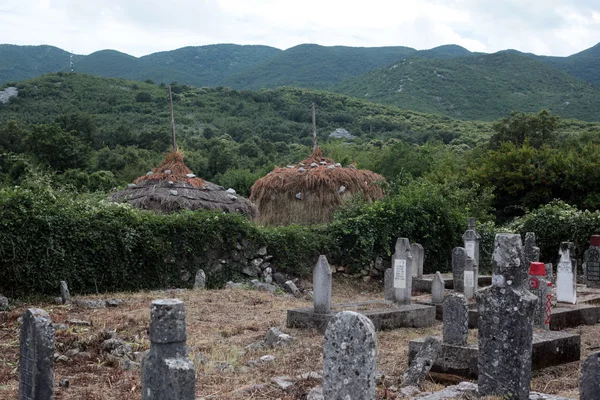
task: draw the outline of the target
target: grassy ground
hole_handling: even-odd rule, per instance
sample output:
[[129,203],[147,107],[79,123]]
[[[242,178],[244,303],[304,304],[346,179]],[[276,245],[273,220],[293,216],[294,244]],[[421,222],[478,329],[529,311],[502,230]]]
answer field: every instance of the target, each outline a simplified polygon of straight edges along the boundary
[[[55,351],[63,355],[76,348],[82,352],[55,364],[55,381],[69,380],[69,388],[56,387],[56,399],[109,400],[137,400],[141,399],[139,370],[125,371],[114,358],[100,349],[108,330],[116,330],[119,337],[130,343],[135,352],[149,349],[148,335],[150,303],[153,299],[175,297],[184,300],[186,308],[187,332],[191,360],[201,353],[208,357],[209,362],[196,364],[196,396],[217,399],[304,399],[310,388],[320,383],[314,379],[307,379],[296,384],[293,391],[284,392],[269,382],[271,378],[282,375],[296,376],[303,373],[321,370],[323,337],[316,331],[285,329],[285,321],[287,309],[311,306],[311,300],[290,298],[281,294],[273,295],[263,292],[239,289],[210,291],[164,291],[127,294],[112,294],[101,298],[117,297],[126,300],[125,304],[115,308],[87,310],[71,306],[59,306],[48,303],[24,304],[9,312],[0,313],[0,399],[17,399],[18,377],[19,318],[26,307],[40,307],[48,311],[55,323],[63,323],[68,319],[79,319],[91,322],[91,327],[74,326],[56,332]],[[409,340],[423,336],[440,334],[441,325],[438,321],[433,327],[421,329],[402,329],[377,333],[378,346],[377,369],[386,376],[378,387],[378,399],[392,399],[397,397],[394,389],[407,366]],[[532,390],[578,399],[579,362],[534,372]],[[334,302],[363,301],[383,298],[381,283],[367,283],[336,276],[334,284]],[[246,346],[261,339],[270,327],[277,327],[296,338],[289,347],[273,349],[245,350]],[[600,347],[600,337],[597,326],[587,326],[569,330],[582,335],[582,359]],[[423,386],[425,390],[438,390],[452,382],[439,376],[430,376]],[[274,362],[251,368],[246,362],[270,353],[277,358]],[[234,367],[222,370],[223,362],[230,363]],[[476,331],[472,331],[470,339],[476,341]]]

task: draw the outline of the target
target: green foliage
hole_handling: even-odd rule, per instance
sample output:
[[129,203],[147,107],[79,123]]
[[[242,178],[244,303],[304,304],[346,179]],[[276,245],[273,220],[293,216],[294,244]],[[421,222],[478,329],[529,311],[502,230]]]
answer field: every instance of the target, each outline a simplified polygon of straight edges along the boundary
[[35,156],[40,161],[48,165],[58,171],[85,166],[89,155],[89,148],[79,136],[74,131],[66,132],[57,124],[39,124],[31,126],[31,130],[24,140],[24,146],[27,151]]
[[496,149],[502,142],[510,142],[518,146],[522,146],[526,143],[535,148],[540,148],[544,145],[551,146],[556,142],[556,132],[561,118],[550,114],[547,110],[543,110],[536,114],[531,114],[516,112],[512,112],[511,115],[500,120],[494,124],[494,134],[490,140],[490,145]]
[[559,244],[564,241],[574,242],[576,251],[575,258],[581,258],[584,251],[588,248],[590,236],[596,234],[600,234],[600,211],[591,212],[587,210],[582,211],[562,201],[553,201],[548,204],[529,212],[522,217],[516,219],[509,225],[510,229],[524,236],[526,232],[536,232],[536,243],[541,252],[540,261],[557,263]]
[[150,93],[146,92],[139,92],[136,96],[135,98],[136,102],[151,102],[152,100],[152,96]]

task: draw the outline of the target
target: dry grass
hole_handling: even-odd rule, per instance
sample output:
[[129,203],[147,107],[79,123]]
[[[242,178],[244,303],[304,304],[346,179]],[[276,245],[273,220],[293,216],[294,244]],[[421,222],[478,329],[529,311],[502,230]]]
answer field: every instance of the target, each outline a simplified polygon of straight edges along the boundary
[[[305,172],[299,172],[298,166],[291,168],[285,168],[277,167],[266,176],[256,181],[252,187],[250,199],[257,204],[259,212],[259,221],[266,225],[287,225],[295,223],[310,224],[319,224],[331,221],[334,210],[342,204],[344,199],[355,194],[361,194],[365,200],[372,201],[382,198],[385,194],[381,185],[385,180],[382,176],[370,171],[338,167],[328,169],[334,162],[330,159],[322,157],[321,151],[318,147],[309,158],[300,163],[304,165]],[[344,193],[337,193],[342,185],[345,189]],[[302,193],[302,200],[295,198],[298,193]],[[326,161],[327,165],[320,165],[321,161]],[[320,166],[310,167],[313,162]]]
[[[162,164],[158,167],[152,169],[153,174],[141,176],[134,181],[134,183],[138,184],[146,180],[157,181],[169,181],[186,183],[195,188],[201,188],[204,184],[204,180],[198,177],[188,178],[186,174],[192,174],[192,171],[184,164],[183,157],[183,153],[178,151],[176,152],[172,152],[168,154]],[[171,172],[166,173],[167,170]]]
[[[292,392],[284,392],[269,383],[272,377],[283,375],[295,376],[307,372],[321,370],[323,337],[317,331],[285,329],[286,311],[291,308],[309,307],[311,301],[246,290],[219,290],[201,292],[187,291],[178,292],[166,291],[110,295],[128,300],[125,305],[108,309],[85,310],[74,307],[49,304],[25,304],[11,312],[0,313],[0,399],[17,398],[18,384],[18,318],[26,307],[38,306],[48,311],[54,322],[63,323],[70,318],[91,321],[92,327],[73,327],[56,333],[56,352],[63,354],[73,348],[81,348],[87,353],[80,357],[76,356],[68,363],[60,362],[56,363],[55,380],[70,379],[70,387],[66,389],[57,386],[56,399],[109,400],[137,400],[141,399],[139,371],[124,371],[100,350],[100,344],[106,336],[106,330],[114,330],[137,350],[145,350],[149,348],[148,334],[150,302],[154,299],[176,297],[182,299],[186,304],[188,341],[191,359],[201,352],[209,358],[209,363],[196,366],[196,394],[200,397],[213,395],[215,399],[303,399],[310,388],[320,383],[315,380],[307,380],[296,385]],[[397,395],[391,386],[396,386],[407,365],[409,340],[423,336],[440,334],[441,324],[437,323],[434,327],[419,329],[402,329],[377,333],[378,347],[377,369],[385,374],[384,384],[378,387],[378,399],[394,399]],[[579,362],[550,368],[533,373],[532,390],[577,398]],[[334,302],[359,302],[382,298],[381,283],[357,281],[336,275],[334,286]],[[277,349],[245,350],[245,346],[261,339],[269,328],[274,326],[279,327],[296,338],[291,346]],[[597,327],[588,326],[570,330],[582,334],[582,359],[598,349],[600,342]],[[438,390],[454,382],[446,376],[432,374],[424,384],[424,390]],[[247,367],[247,361],[270,353],[276,357],[276,362],[256,367]],[[231,363],[233,370],[219,370],[219,362]],[[472,331],[470,339],[476,341],[476,332]],[[267,385],[253,387],[262,383]]]

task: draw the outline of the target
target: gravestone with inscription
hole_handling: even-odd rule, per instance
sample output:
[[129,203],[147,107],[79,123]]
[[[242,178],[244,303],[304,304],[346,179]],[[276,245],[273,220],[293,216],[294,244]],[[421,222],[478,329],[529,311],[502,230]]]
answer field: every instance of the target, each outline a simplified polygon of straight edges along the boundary
[[23,315],[20,336],[20,349],[19,366],[20,370],[19,391],[19,400],[52,400],[54,396],[54,328],[50,316],[43,309],[31,308],[26,310]]
[[476,232],[475,228],[476,222],[474,218],[469,218],[468,223],[468,227],[463,235],[464,247],[467,256],[471,257],[474,261],[474,265],[479,268],[479,247],[481,239],[481,236]]
[[432,297],[432,304],[442,304],[444,300],[445,284],[444,278],[438,270],[433,278],[432,285],[432,291],[431,289]]
[[468,311],[466,297],[460,294],[451,294],[444,299],[443,306],[443,342],[447,344],[458,345],[466,345],[468,336]]
[[526,232],[523,250],[523,254],[525,265],[529,266],[531,262],[539,262],[540,250],[536,245],[536,238],[534,232]]
[[452,250],[452,265],[453,283],[454,291],[459,292],[464,292],[464,275],[465,265],[467,254],[465,249],[461,247],[457,247]]
[[330,321],[326,329],[324,337],[323,366],[323,395],[325,399],[349,399],[366,400],[375,399],[376,384],[375,380],[376,366],[376,336],[374,326],[370,319],[361,314],[350,311],[344,311],[335,315]]
[[532,363],[533,316],[537,298],[522,286],[526,272],[524,270],[521,237],[516,234],[496,234],[492,258],[493,278],[492,286],[477,293],[479,338],[478,365],[478,382],[479,396],[499,396],[508,400],[522,400],[529,399]]
[[560,258],[558,262],[556,284],[557,288],[556,291],[557,302],[562,302],[576,304],[577,300],[576,285],[576,270],[574,261],[571,256],[574,247],[572,242],[562,242],[560,246],[559,253]]
[[417,278],[423,278],[424,249],[422,245],[417,243],[412,243],[410,246],[410,252],[413,258],[412,267],[412,277]]
[[195,400],[195,371],[193,362],[187,358],[185,310],[184,303],[178,299],[161,299],[152,301],[151,310],[150,333],[150,350],[143,360],[142,365],[142,400]]
[[584,258],[585,283],[587,287],[596,288],[600,288],[600,235],[593,235],[590,239],[590,247],[585,251]]
[[528,284],[529,291],[538,298],[538,302],[534,312],[533,325],[534,327],[548,330],[550,329],[551,307],[551,301],[552,297],[551,288],[551,283],[546,278],[546,272],[544,263],[538,262],[531,262],[530,266]]
[[410,244],[408,238],[398,238],[395,247],[395,252],[392,257],[393,286],[394,290],[394,301],[400,304],[411,304],[412,284],[412,256],[410,252]]

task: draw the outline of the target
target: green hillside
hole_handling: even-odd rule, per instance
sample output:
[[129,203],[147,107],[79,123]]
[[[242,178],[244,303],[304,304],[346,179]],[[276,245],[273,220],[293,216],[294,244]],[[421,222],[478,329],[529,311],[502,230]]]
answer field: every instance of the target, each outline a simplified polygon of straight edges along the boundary
[[326,47],[314,44],[303,44],[286,50],[255,66],[239,74],[230,77],[225,81],[225,85],[242,89],[272,88],[283,86],[296,86],[314,88],[323,88],[349,77],[386,65],[399,59],[415,53],[415,49],[404,47],[388,47],[364,48],[337,46]]
[[475,55],[444,60],[411,58],[394,64],[383,69],[375,70],[347,80],[334,87],[335,91],[353,96],[423,112],[445,114],[459,118],[491,120],[504,116],[512,110],[531,112],[547,109],[562,117],[593,121],[599,118],[597,111],[600,106],[600,89],[555,69],[546,66],[528,57],[507,52],[485,55]]
[[596,84],[600,84],[600,68],[597,67],[600,65],[600,42],[593,47],[567,57],[559,57],[537,56],[536,57],[539,61],[551,67],[559,69],[571,75],[579,78],[585,81]]
[[19,81],[51,72],[64,70],[65,72],[69,67],[69,53],[56,47],[44,45],[42,46],[21,46],[6,44],[0,44],[0,84],[10,81]]

